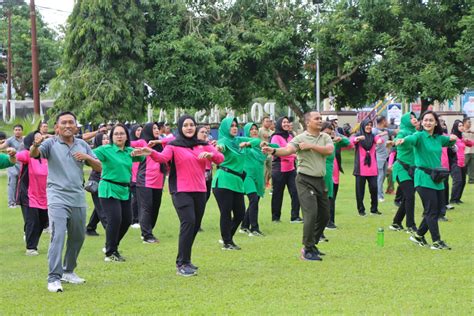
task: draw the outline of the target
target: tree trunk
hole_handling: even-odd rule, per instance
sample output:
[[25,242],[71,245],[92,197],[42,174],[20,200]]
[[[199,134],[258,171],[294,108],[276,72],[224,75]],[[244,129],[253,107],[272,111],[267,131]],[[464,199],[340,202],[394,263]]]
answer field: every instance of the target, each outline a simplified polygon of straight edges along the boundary
[[431,103],[430,99],[426,98],[421,98],[421,111],[420,115],[421,114],[428,110],[428,108]]
[[288,101],[288,105],[293,112],[295,113],[298,118],[299,121],[303,127],[305,126],[304,121],[304,114],[300,107],[299,108],[291,97],[287,87],[286,86],[286,85],[281,77],[280,73],[276,70],[274,70],[274,76],[280,90],[284,93],[287,98],[291,100],[292,101]]

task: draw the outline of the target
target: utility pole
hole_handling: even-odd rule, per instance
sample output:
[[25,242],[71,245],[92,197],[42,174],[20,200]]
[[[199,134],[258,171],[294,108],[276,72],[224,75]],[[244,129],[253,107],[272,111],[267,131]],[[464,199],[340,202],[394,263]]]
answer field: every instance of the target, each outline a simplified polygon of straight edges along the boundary
[[313,4],[316,5],[317,21],[317,34],[318,32],[316,39],[316,109],[319,113],[320,111],[320,76],[319,55],[319,34],[320,12],[320,6],[323,2],[323,0],[313,0]]
[[12,89],[11,85],[12,83],[12,61],[11,40],[11,14],[12,16],[11,8],[9,8],[7,13],[8,21],[8,41],[7,62],[7,101],[6,114],[6,118],[9,119],[11,114],[10,111],[10,101],[12,97],[11,91]]
[[34,115],[40,115],[40,106],[39,83],[39,73],[38,52],[37,47],[36,24],[36,15],[35,4],[34,0],[30,0],[30,7],[31,29],[31,42],[32,64],[32,73],[33,89],[34,111]]

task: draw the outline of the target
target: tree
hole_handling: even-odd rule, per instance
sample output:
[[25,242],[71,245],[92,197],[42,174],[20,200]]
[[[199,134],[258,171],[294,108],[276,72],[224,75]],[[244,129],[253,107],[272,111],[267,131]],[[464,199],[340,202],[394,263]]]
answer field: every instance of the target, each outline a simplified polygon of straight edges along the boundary
[[[29,8],[24,1],[16,1],[16,3],[10,7],[12,15],[12,37],[11,41],[12,57],[12,80],[16,93],[16,98],[22,100],[28,96],[32,96],[31,49],[31,40],[30,29],[31,25],[29,12]],[[45,91],[50,80],[56,76],[56,71],[60,65],[60,44],[56,39],[56,34],[43,21],[41,16],[37,11],[37,37],[40,71],[40,91]],[[8,8],[3,8],[4,15],[0,25],[0,35],[2,40],[1,44],[6,54],[7,47],[8,25],[5,12]]]
[[144,112],[144,99],[145,95],[144,76],[145,18],[139,1],[113,0],[96,1],[90,0],[83,0],[76,3],[68,22],[62,66],[59,73],[58,84],[59,94],[53,112],[64,110],[72,110],[76,112],[81,120],[97,122],[112,119],[124,120],[137,119],[142,119]]

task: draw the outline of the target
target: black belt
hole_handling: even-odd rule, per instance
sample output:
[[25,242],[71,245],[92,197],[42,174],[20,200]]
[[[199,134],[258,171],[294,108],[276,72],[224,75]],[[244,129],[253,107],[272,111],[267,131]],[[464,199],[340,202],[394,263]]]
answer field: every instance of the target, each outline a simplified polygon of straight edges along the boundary
[[102,180],[103,180],[110,183],[118,185],[124,187],[130,187],[130,183],[125,183],[117,182],[107,179],[102,178]]
[[233,170],[223,166],[217,166],[217,168],[229,173],[230,173],[239,177],[243,180],[245,179],[246,175],[245,170],[243,173],[239,173]]

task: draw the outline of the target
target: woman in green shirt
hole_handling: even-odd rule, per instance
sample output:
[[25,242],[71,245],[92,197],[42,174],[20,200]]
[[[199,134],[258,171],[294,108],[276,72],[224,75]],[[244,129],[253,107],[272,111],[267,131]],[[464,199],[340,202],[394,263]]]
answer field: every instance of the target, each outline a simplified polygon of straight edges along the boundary
[[259,146],[261,141],[257,138],[238,137],[238,123],[236,119],[231,116],[222,120],[219,129],[219,138],[217,144],[217,149],[224,154],[224,161],[220,165],[213,180],[212,187],[221,214],[220,221],[220,227],[223,245],[222,250],[238,250],[242,249],[233,242],[233,237],[244,217],[245,212],[244,193],[244,181],[245,177],[244,168],[244,153],[243,148],[253,146]]
[[429,229],[433,243],[430,249],[451,249],[441,238],[438,225],[438,220],[442,206],[444,186],[443,179],[439,182],[435,182],[432,177],[433,169],[441,168],[441,159],[442,147],[452,146],[458,138],[454,135],[444,136],[438,116],[434,111],[426,111],[421,115],[420,119],[423,131],[418,132],[400,139],[394,143],[398,146],[402,144],[414,147],[414,156],[416,168],[414,178],[414,185],[421,198],[424,210],[423,219],[416,233],[410,237],[410,240],[422,246],[428,245],[424,236]]
[[117,124],[112,129],[110,133],[112,140],[111,144],[100,146],[93,151],[102,164],[102,173],[98,191],[100,202],[107,218],[106,235],[106,244],[105,261],[108,262],[114,261],[121,262],[125,261],[118,251],[118,247],[121,240],[127,232],[132,220],[130,193],[130,185],[132,170],[132,163],[138,161],[143,161],[145,156],[151,154],[151,148],[138,148],[134,149],[130,147],[130,138],[126,127],[122,124]]

